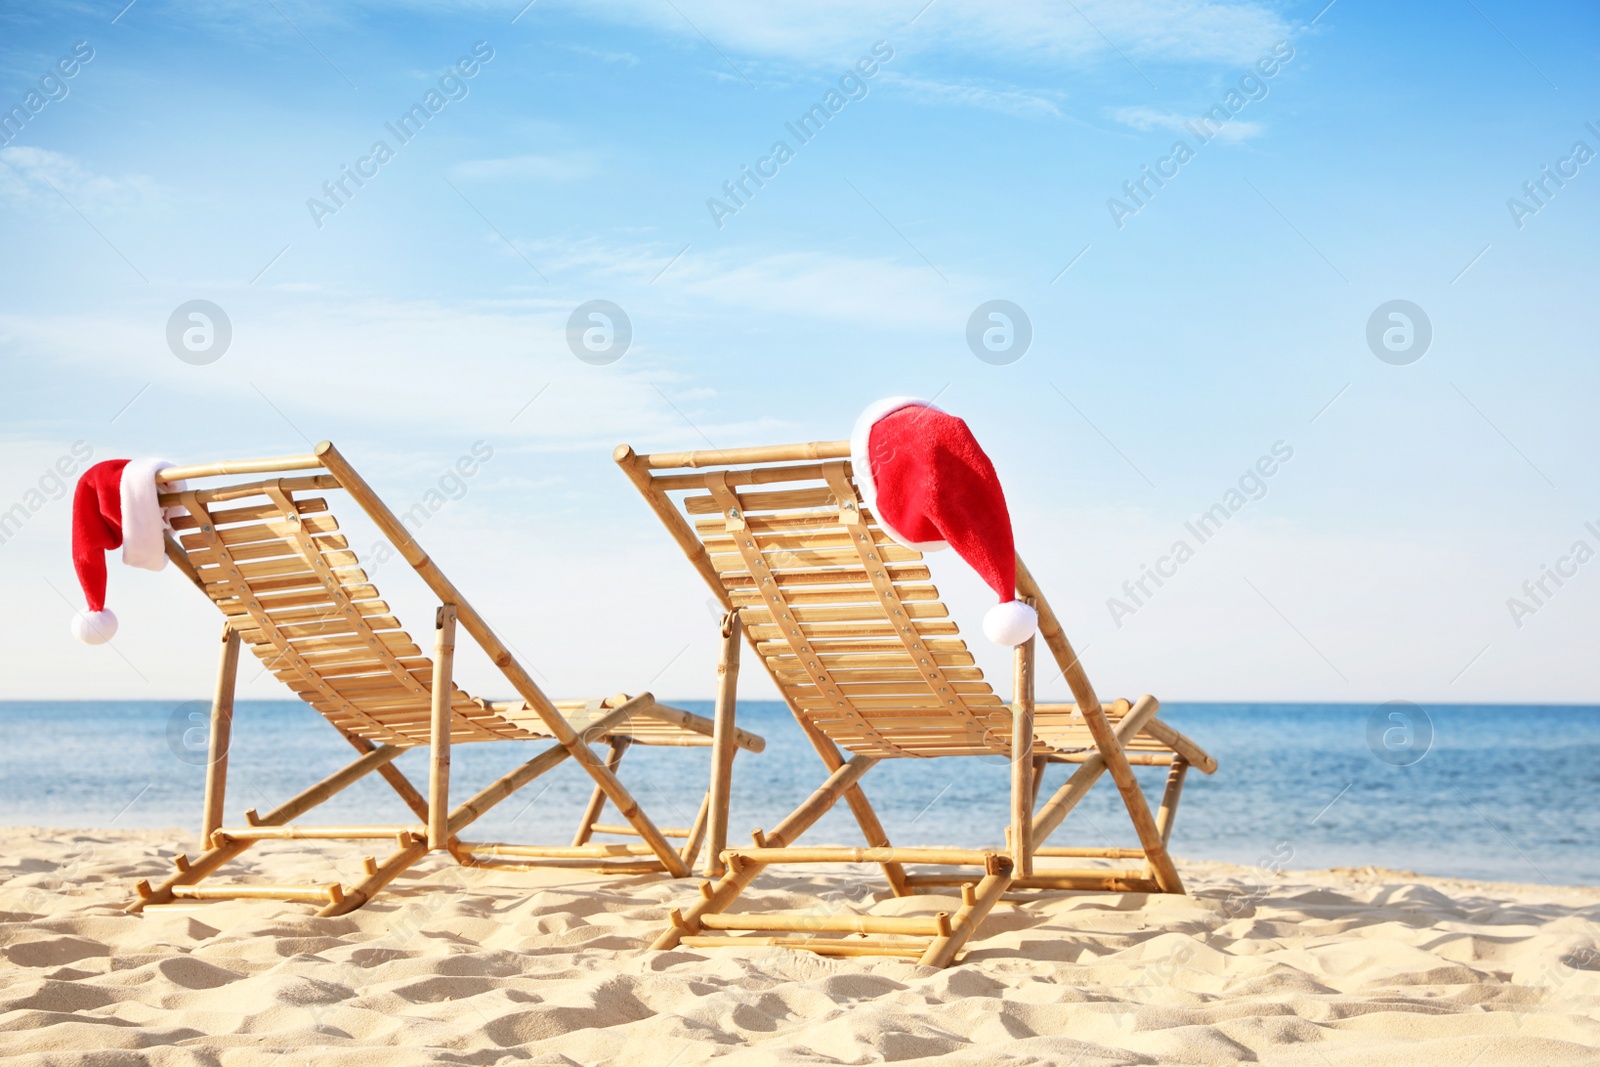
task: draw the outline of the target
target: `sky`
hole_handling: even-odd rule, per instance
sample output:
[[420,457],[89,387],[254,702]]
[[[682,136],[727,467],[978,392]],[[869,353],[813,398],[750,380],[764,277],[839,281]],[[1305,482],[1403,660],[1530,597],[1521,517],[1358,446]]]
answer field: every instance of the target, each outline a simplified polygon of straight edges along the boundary
[[[122,622],[111,647],[79,646],[67,626],[81,600],[69,558],[69,471],[113,457],[155,456],[181,463],[296,453],[331,438],[398,511],[412,506],[474,448],[491,456],[418,531],[418,539],[558,698],[650,690],[665,700],[712,694],[717,641],[706,589],[609,457],[619,442],[645,452],[843,438],[872,400],[919,395],[968,420],[1002,475],[1021,554],[1041,581],[1102,694],[1221,701],[1597,702],[1600,517],[1596,453],[1600,19],[1592,5],[1470,0],[1418,4],[921,0],[767,5],[701,0],[399,4],[114,0],[0,10],[0,507],[0,698],[191,699],[210,693],[219,619],[179,574],[111,567],[109,602]],[[992,597],[957,558],[934,558],[935,576],[969,634]],[[425,589],[395,563],[372,575],[415,634],[432,619]],[[510,695],[485,660],[463,656],[468,690]],[[973,651],[1008,693],[1008,654],[977,637]],[[288,696],[271,676],[244,671],[241,696]],[[776,696],[759,669],[744,671],[745,697]]]

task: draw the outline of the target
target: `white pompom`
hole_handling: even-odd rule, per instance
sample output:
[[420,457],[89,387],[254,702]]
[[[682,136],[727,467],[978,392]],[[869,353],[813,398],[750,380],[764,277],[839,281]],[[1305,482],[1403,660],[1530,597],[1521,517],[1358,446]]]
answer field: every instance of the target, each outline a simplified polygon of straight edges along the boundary
[[993,643],[1004,646],[1015,646],[1024,643],[1036,633],[1038,626],[1037,611],[1017,599],[994,606],[986,613],[983,620],[983,630],[987,638]]
[[88,645],[100,645],[110,640],[117,631],[118,621],[114,613],[107,609],[96,612],[79,612],[74,615],[71,625],[72,632],[76,639]]

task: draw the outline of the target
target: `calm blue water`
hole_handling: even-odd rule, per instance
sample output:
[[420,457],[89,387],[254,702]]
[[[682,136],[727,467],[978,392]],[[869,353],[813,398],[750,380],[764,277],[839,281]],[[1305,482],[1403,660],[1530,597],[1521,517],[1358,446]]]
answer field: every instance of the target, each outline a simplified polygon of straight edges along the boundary
[[[1600,884],[1600,708],[1579,707],[1178,704],[1164,706],[1162,717],[1204,745],[1222,764],[1212,778],[1191,771],[1173,841],[1178,856],[1252,864],[1292,848],[1291,867],[1381,865],[1433,874],[1563,884]],[[205,703],[97,702],[0,702],[0,824],[85,827],[198,827],[203,781]],[[1007,812],[1008,770],[1003,759],[887,760],[862,783],[895,844],[999,845]],[[298,702],[245,702],[237,708],[227,813],[233,823],[247,806],[266,810],[350,760],[354,753],[314,712]],[[768,751],[736,761],[732,836],[741,842],[752,826],[771,827],[822,780],[821,765],[781,703],[745,702],[739,724],[768,738]],[[590,790],[589,780],[569,764],[507,801],[474,827],[471,836],[565,844]],[[621,776],[660,824],[688,825],[706,784],[707,751],[635,748],[624,759]],[[1135,844],[1116,792],[1107,778],[1055,834],[1054,844]],[[375,774],[317,811],[321,821],[413,821],[409,813]],[[463,745],[454,751],[454,782],[461,797],[536,753],[531,744]],[[860,837],[842,804],[807,836],[807,841],[855,843]],[[425,787],[425,752],[414,750],[396,764]],[[1151,768],[1139,772],[1154,806],[1165,771]],[[1070,768],[1056,767],[1045,789],[1055,789]],[[707,702],[684,701],[679,705],[710,715]]]

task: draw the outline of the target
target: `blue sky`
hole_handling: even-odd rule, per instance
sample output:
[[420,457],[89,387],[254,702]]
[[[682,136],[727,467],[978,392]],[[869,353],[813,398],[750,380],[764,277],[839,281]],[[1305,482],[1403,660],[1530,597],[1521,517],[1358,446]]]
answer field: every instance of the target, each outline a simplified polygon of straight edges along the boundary
[[[494,456],[418,537],[561,696],[650,688],[664,697],[709,695],[715,656],[705,591],[608,458],[618,441],[653,450],[845,437],[858,410],[884,394],[930,395],[971,422],[1005,479],[1022,553],[1041,576],[1103,690],[1173,699],[1594,701],[1600,564],[1571,558],[1576,541],[1600,550],[1593,416],[1598,162],[1575,162],[1575,142],[1600,153],[1596,12],[1576,3],[1529,10],[1497,0],[1413,5],[1148,2],[749,5],[694,1],[386,6],[136,1],[0,13],[0,108],[28,112],[0,151],[0,512],[15,505],[78,440],[100,458],[154,454],[180,462],[293,452],[330,437],[402,508],[481,440]],[[71,641],[67,500],[45,500],[0,546],[0,673],[7,695],[184,698],[207,692],[216,618],[178,576],[113,568],[111,602],[123,620],[114,651]],[[592,366],[567,348],[567,317],[590,299],[622,306],[634,335],[620,361]],[[968,317],[990,299],[1021,306],[1034,336],[1020,360],[994,366],[967,347]],[[180,361],[166,342],[168,317],[191,299],[222,307],[233,339],[215,363]],[[1368,347],[1368,318],[1391,299],[1420,306],[1434,334],[1422,358],[1395,366]],[[1184,530],[1280,442],[1293,453],[1203,546]],[[707,203],[782,140],[794,155],[719,227]],[[394,155],[318,221],[307,204],[382,139]],[[975,621],[985,594],[955,560],[935,571],[960,616]],[[1122,191],[1183,139],[1193,154],[1140,205]],[[806,144],[786,130],[843,79],[852,96]],[[1247,78],[1249,100],[1203,145],[1189,127]],[[415,629],[429,619],[427,600],[395,570],[378,581]],[[385,129],[433,89],[443,104],[404,145]],[[1195,552],[1136,601],[1125,589],[1187,538]],[[1535,204],[1522,190],[1546,166],[1577,171]],[[94,54],[70,78],[40,83],[82,41]],[[1558,564],[1573,572],[1532,599],[1522,586]],[[467,662],[468,679],[502,693],[482,662]],[[748,695],[771,695],[764,678],[746,671]],[[271,678],[255,678],[249,696],[277,695]],[[1004,680],[1004,653],[978,650]],[[878,47],[872,76],[848,80]]]

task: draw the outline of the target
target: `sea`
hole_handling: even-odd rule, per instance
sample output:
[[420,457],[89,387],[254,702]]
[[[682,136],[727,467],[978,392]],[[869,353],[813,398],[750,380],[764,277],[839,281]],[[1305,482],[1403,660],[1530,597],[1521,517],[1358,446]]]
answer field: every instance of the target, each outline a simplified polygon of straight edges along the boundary
[[[1399,701],[1380,705],[1178,703],[1163,705],[1162,718],[1205,748],[1220,764],[1213,776],[1189,771],[1171,847],[1177,858],[1299,869],[1375,866],[1439,876],[1563,885],[1600,884],[1600,706],[1415,705]],[[198,833],[207,760],[208,703],[187,701],[0,701],[0,825],[78,828],[173,828]],[[1008,815],[1009,770],[1005,758],[886,759],[861,781],[893,844],[999,847]],[[349,761],[355,753],[311,708],[293,701],[239,701],[229,761],[226,823],[239,824],[247,807],[265,812]],[[783,703],[745,700],[738,708],[738,724],[765,737],[767,750],[735,759],[730,843],[746,842],[751,829],[773,827],[820,784],[826,771]],[[593,784],[569,761],[489,812],[466,837],[543,844],[568,844]],[[621,761],[620,776],[659,826],[688,826],[708,781],[709,750],[634,746]],[[1051,845],[1132,846],[1137,841],[1117,790],[1106,776],[1052,837]],[[377,774],[346,789],[304,821],[332,823],[415,822],[414,818]],[[539,752],[539,742],[458,745],[452,756],[453,791],[459,800]],[[858,844],[862,837],[842,803],[806,835],[807,843]],[[406,753],[395,764],[426,791],[425,748]],[[1165,769],[1138,768],[1153,809],[1161,796]],[[1058,764],[1048,771],[1046,796],[1074,769]],[[710,716],[709,701],[668,702]],[[620,821],[610,808],[601,821]]]

